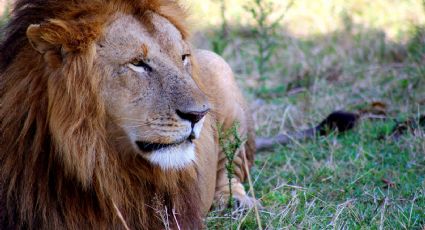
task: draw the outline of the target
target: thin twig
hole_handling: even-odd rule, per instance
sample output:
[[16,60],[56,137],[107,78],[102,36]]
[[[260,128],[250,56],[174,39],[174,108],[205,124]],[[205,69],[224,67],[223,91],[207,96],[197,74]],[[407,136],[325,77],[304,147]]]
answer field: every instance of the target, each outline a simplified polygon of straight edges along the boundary
[[130,229],[127,224],[121,212],[116,205],[114,201],[112,201],[113,205],[117,215],[125,229],[127,230],[131,230]]
[[175,209],[172,209],[173,216],[177,226],[178,230],[182,230],[181,229],[177,220],[176,216]]
[[[255,198],[255,194],[252,181],[251,179],[251,175],[250,175],[245,152],[243,154],[245,171],[247,172],[247,177],[249,185],[249,190],[254,200]],[[257,229],[262,230],[262,226],[260,217],[258,209],[257,202],[254,202],[254,211],[256,216],[257,222],[259,228]]]

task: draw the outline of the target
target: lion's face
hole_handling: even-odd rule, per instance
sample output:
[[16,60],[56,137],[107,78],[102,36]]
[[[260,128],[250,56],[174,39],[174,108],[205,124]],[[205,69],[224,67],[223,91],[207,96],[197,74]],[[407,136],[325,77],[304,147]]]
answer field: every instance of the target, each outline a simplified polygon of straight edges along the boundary
[[96,44],[96,50],[95,67],[102,73],[101,86],[101,92],[109,119],[108,130],[112,139],[124,151],[139,154],[152,163],[159,166],[163,169],[177,169],[185,167],[194,160],[195,154],[193,140],[199,137],[205,115],[209,109],[207,98],[199,88],[192,77],[192,71],[191,50],[179,31],[169,21],[155,13],[150,13],[148,26],[130,15],[118,14],[111,23],[106,26],[103,36]]

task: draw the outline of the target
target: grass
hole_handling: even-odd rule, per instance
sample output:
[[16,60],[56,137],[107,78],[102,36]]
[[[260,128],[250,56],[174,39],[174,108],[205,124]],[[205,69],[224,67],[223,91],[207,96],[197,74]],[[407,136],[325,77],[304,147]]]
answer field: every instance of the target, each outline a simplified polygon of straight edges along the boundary
[[[419,229],[425,225],[425,142],[424,133],[415,135],[407,134],[400,140],[396,141],[389,138],[381,141],[380,136],[389,134],[394,122],[368,121],[363,123],[352,132],[341,135],[334,135],[318,138],[310,142],[278,147],[272,152],[258,154],[255,166],[252,172],[255,190],[264,207],[261,212],[262,221],[265,229],[287,228],[320,229]],[[241,224],[242,229],[257,229],[254,213],[248,213],[247,218],[242,214],[236,218],[234,226]],[[207,220],[208,228],[230,228],[226,219],[217,219],[216,213],[212,212]]]
[[[406,133],[399,141],[388,137],[397,120],[401,121],[425,113],[425,48],[424,12],[421,1],[393,1],[385,6],[388,1],[363,1],[359,0],[341,1],[294,1],[273,38],[277,42],[273,57],[269,58],[265,91],[258,93],[259,86],[263,84],[260,71],[256,68],[257,47],[258,37],[253,32],[255,23],[243,9],[243,2],[227,1],[228,37],[222,55],[230,64],[242,89],[251,105],[258,136],[270,136],[284,132],[308,128],[316,124],[332,111],[342,109],[350,111],[368,110],[373,102],[385,104],[387,120],[383,121],[364,120],[354,131],[340,135],[336,134],[286,146],[278,146],[272,151],[258,153],[251,173],[257,198],[262,202],[263,207],[260,212],[262,227],[266,229],[425,229],[425,137],[424,130]],[[228,221],[229,216],[213,210],[206,219],[207,227],[213,229],[259,229],[252,209],[247,212],[234,212],[232,224]],[[199,28],[193,39],[197,47],[212,49],[211,42],[221,31],[219,14],[215,15],[215,1],[208,1],[202,15],[212,15],[207,18],[201,17],[195,21],[208,26]],[[277,16],[286,5],[281,1],[273,1],[283,6],[275,8]],[[394,13],[386,14],[390,8]]]
[[[263,216],[269,227],[289,227],[323,229],[328,228],[342,228],[359,229],[363,228],[404,229],[419,228],[425,224],[425,198],[424,189],[425,161],[423,155],[425,148],[423,139],[417,140],[413,135],[399,142],[377,140],[380,133],[388,132],[388,123],[375,124],[366,123],[353,132],[339,137],[331,136],[301,145],[293,145],[279,148],[273,153],[259,155],[256,165],[268,165],[268,170],[256,170],[253,174],[258,176],[256,187],[257,193],[261,194],[264,205],[270,209]],[[258,183],[265,180],[268,183]]]

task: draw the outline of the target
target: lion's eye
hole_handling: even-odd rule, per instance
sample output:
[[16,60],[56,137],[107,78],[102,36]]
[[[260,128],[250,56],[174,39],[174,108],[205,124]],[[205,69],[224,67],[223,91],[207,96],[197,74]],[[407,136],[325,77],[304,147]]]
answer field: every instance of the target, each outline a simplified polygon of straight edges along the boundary
[[152,72],[153,68],[144,62],[145,61],[140,60],[136,60],[138,61],[134,61],[129,64],[129,67],[135,71],[137,72],[141,72],[143,71],[148,72]]
[[185,65],[189,64],[189,60],[190,54],[185,54],[183,55],[182,56],[182,60],[184,65],[187,66]]

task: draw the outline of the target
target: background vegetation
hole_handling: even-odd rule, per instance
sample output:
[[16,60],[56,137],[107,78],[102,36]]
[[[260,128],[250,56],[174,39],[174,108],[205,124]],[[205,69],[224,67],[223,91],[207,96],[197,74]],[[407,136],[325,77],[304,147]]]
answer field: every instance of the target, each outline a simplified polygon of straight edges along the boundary
[[[208,0],[200,1],[185,0],[192,13],[191,22],[194,28],[193,42],[198,47],[210,49],[222,55],[231,65],[238,81],[250,103],[256,123],[257,135],[270,136],[280,133],[307,128],[316,124],[332,111],[341,109],[350,111],[369,110],[372,104],[379,104],[381,120],[364,119],[355,130],[341,135],[335,134],[300,143],[296,142],[287,146],[278,146],[272,151],[258,153],[251,175],[257,197],[264,207],[260,210],[261,226],[257,221],[252,210],[244,211],[236,210],[230,215],[218,210],[211,212],[206,221],[208,227],[214,229],[300,229],[425,229],[425,129],[419,128],[407,132],[399,138],[391,138],[391,131],[397,122],[411,118],[416,119],[425,112],[425,16],[424,3],[419,0]],[[0,26],[7,21],[5,0],[0,0]]]
[[[334,134],[327,137],[319,137],[311,141],[280,146],[271,151],[258,153],[252,175],[256,197],[261,200],[263,207],[260,212],[263,229],[424,229],[425,222],[425,137],[423,128],[405,134],[398,138],[391,138],[391,131],[397,122],[412,118],[416,119],[425,112],[425,31],[425,12],[423,2],[418,0],[314,0],[226,0],[188,1],[192,14],[192,22],[195,27],[193,39],[196,46],[213,50],[221,54],[230,64],[251,105],[258,135],[267,136],[312,127],[334,110],[370,111],[372,104],[380,104],[379,114],[384,119],[372,120],[366,119],[353,131],[340,135]],[[228,228],[259,229],[253,210],[246,212],[233,212],[231,223],[228,214],[218,210],[212,212],[206,220],[208,227],[214,229]]]

